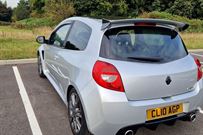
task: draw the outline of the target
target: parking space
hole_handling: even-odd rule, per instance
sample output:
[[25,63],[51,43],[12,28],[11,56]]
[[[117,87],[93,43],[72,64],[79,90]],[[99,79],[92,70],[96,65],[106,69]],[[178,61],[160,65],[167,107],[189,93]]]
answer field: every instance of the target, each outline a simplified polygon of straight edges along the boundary
[[19,65],[18,68],[25,86],[26,90],[28,94],[33,108],[39,124],[44,135],[71,135],[67,114],[67,110],[65,105],[49,82],[45,79],[43,79],[38,76],[36,64],[29,64],[25,65]]
[[[72,135],[70,127],[68,121],[67,113],[67,109],[65,105],[47,79],[43,79],[38,76],[37,69],[37,64],[24,64],[22,65],[16,65],[18,69],[27,93],[34,112],[38,123],[40,128],[43,135]],[[0,135],[33,135],[30,125],[23,101],[22,101],[18,86],[13,70],[12,65],[10,66],[0,66],[0,75],[1,79],[0,84]],[[136,135],[203,135],[203,125],[202,127],[203,119],[203,115],[199,114],[197,119],[194,123],[186,122],[179,121],[173,126],[160,125],[156,131],[152,131],[145,128],[139,129]]]
[[13,71],[11,66],[1,66],[0,69],[0,75],[1,79],[0,84],[0,127],[0,134],[3,135],[11,135],[15,134],[22,135],[28,135],[32,133],[27,118],[23,104],[18,91],[19,91],[18,88]]

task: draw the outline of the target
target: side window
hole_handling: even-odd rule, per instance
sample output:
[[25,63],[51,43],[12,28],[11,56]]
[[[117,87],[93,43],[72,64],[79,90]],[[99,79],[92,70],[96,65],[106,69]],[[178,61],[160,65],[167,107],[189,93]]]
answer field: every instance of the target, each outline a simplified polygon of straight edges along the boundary
[[88,43],[92,31],[90,27],[83,23],[78,21],[76,21],[73,25],[69,34],[67,42],[65,45],[66,50],[67,49],[76,50],[84,50],[86,47]]
[[49,44],[59,47],[63,46],[65,40],[68,32],[70,28],[70,24],[66,24],[66,25],[61,26],[58,30],[53,33],[52,34],[49,41]]

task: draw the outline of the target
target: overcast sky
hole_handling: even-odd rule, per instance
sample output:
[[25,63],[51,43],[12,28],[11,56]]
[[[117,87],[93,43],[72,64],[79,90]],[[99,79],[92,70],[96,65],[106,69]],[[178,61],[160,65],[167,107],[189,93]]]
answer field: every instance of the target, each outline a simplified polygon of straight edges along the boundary
[[20,1],[18,0],[0,0],[3,1],[7,1],[7,5],[10,7],[12,7],[12,8],[17,6],[17,3]]

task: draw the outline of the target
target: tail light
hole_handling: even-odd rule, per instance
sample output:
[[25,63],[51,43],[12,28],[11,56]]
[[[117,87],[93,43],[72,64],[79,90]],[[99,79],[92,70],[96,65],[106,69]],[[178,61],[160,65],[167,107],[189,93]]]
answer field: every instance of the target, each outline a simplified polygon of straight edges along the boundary
[[197,80],[199,81],[202,77],[202,70],[201,67],[202,69],[201,64],[199,60],[200,59],[194,58],[195,60],[195,62],[198,68],[197,75]]
[[97,84],[105,88],[116,91],[123,92],[124,92],[124,89],[121,77],[118,71],[115,66],[109,63],[100,61],[97,61],[94,66],[93,68],[92,75]]

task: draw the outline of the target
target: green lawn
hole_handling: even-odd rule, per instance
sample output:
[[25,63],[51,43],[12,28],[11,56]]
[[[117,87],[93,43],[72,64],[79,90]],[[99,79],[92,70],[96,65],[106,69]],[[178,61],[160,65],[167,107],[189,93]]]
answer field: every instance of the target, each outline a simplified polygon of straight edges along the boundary
[[38,47],[38,44],[32,40],[13,39],[11,38],[4,39],[0,38],[0,59],[19,59],[28,58],[32,58],[36,57],[36,51]]
[[[9,26],[0,26],[0,60],[13,59],[33,58],[37,57],[36,56],[36,51],[39,45],[35,42],[35,39],[37,35],[43,35],[48,36],[51,32],[52,29],[48,27],[36,28],[31,30],[21,29],[16,29]],[[182,36],[188,49],[203,49],[203,33],[183,33]]]
[[182,37],[188,49],[203,49],[203,33],[185,33],[181,34]]
[[0,60],[15,59],[34,58],[36,57],[36,51],[39,46],[35,41],[36,36],[39,35],[47,35],[50,33],[51,29],[47,28],[37,29],[30,30],[20,29],[15,29],[9,26],[0,26]]

